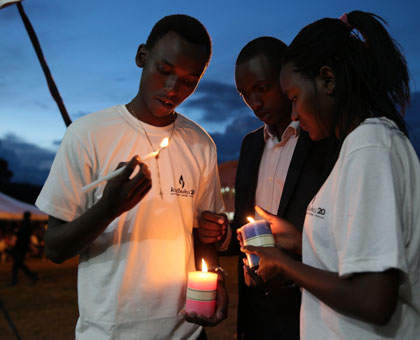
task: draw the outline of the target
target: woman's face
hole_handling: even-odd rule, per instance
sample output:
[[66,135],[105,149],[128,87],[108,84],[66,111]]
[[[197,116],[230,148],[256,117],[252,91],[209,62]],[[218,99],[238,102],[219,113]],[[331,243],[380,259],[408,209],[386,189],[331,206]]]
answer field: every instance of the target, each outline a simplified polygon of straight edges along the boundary
[[332,118],[334,103],[334,98],[333,94],[334,88],[334,77],[330,68],[325,69],[322,67],[320,71],[320,75],[316,77],[313,81],[305,78],[299,73],[295,72],[293,63],[288,63],[282,66],[280,77],[280,83],[283,90],[287,97],[292,103],[292,119],[300,122],[301,128],[307,132],[312,140],[321,140],[329,136],[331,131]]

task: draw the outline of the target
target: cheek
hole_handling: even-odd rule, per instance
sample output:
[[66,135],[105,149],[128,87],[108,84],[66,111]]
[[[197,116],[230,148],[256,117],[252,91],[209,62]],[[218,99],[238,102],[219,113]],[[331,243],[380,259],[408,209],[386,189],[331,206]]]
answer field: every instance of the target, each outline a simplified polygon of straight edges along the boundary
[[150,93],[154,92],[154,89],[158,86],[156,77],[149,71],[148,73],[147,70],[143,70],[143,72],[141,80],[141,89],[143,93]]
[[183,85],[181,83],[178,87],[178,98],[179,96],[180,100],[183,100],[190,96],[195,90],[195,87]]

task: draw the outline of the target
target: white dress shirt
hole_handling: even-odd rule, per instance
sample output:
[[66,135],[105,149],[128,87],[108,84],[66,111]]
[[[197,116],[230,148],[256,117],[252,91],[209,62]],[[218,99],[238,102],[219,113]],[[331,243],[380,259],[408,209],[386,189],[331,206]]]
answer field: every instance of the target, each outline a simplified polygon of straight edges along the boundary
[[[255,204],[272,213],[277,214],[278,209],[283,190],[285,180],[298,138],[300,129],[299,122],[292,121],[283,133],[280,142],[272,127],[265,125],[264,130],[264,135],[265,145],[259,168],[258,182],[256,191]],[[230,228],[227,228],[227,235],[224,241],[220,244],[216,244],[218,250],[223,251],[228,248],[231,237],[237,237],[232,235]],[[259,220],[264,219],[255,212],[254,220]]]
[[[273,214],[277,214],[286,178],[290,164],[299,135],[299,122],[292,121],[285,130],[280,140],[280,142],[270,126],[265,125],[264,132],[265,145],[260,164],[258,178],[255,201],[255,204],[259,206]],[[255,214],[255,220],[263,219],[256,213]]]

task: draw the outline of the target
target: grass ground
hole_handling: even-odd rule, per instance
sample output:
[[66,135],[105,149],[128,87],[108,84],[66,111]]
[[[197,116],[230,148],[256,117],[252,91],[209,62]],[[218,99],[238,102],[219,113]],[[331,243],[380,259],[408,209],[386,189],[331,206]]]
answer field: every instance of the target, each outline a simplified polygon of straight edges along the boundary
[[[16,286],[8,287],[11,275],[11,262],[0,263],[0,300],[7,311],[7,316],[4,309],[0,309],[0,340],[10,340],[17,339],[13,332],[7,319],[8,315],[22,340],[67,340],[74,339],[74,330],[78,315],[76,278],[77,270],[77,259],[70,260],[60,265],[44,260],[36,259],[29,259],[26,263],[30,269],[35,271],[40,275],[41,279],[33,285],[27,277],[20,273],[20,282]],[[236,292],[237,282],[236,257],[221,258],[221,264],[229,274],[227,284],[230,299],[228,319],[215,327],[206,329],[209,340],[227,340],[236,338],[236,318],[237,296]]]

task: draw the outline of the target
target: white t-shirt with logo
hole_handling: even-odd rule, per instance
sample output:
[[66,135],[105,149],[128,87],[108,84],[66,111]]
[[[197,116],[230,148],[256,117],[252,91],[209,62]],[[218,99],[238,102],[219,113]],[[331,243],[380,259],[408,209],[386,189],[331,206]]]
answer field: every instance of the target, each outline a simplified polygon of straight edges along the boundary
[[[178,312],[184,307],[188,272],[195,270],[193,240],[192,233],[200,213],[205,210],[220,212],[224,210],[217,167],[216,146],[206,132],[197,124],[178,113],[173,135],[167,148],[161,152],[158,160],[151,159],[146,162],[152,174],[152,189],[139,204],[113,221],[106,229],[80,257],[78,276],[79,319],[76,328],[76,339],[194,339],[201,333],[201,327],[184,321]],[[101,198],[104,184],[85,194],[80,191],[83,186],[115,170],[119,163],[128,161],[135,155],[143,156],[153,151],[140,125],[145,128],[156,151],[163,138],[171,136],[172,126],[156,127],[140,122],[129,113],[124,105],[119,105],[86,116],[74,122],[67,130],[46,182],[35,204],[43,211],[62,220],[71,221],[82,214]],[[159,196],[158,161],[163,198]]]
[[348,277],[355,273],[370,272],[382,272],[392,268],[399,269],[401,278],[397,307],[389,324],[382,326],[377,326],[340,314],[323,303],[307,291],[303,291],[301,314],[301,339],[418,339],[420,331],[420,165],[416,154],[408,139],[399,131],[394,123],[384,118],[372,118],[367,120],[347,136],[342,146],[339,157],[330,175],[308,207],[304,226],[303,245],[303,262],[314,267],[338,273],[341,277]]

